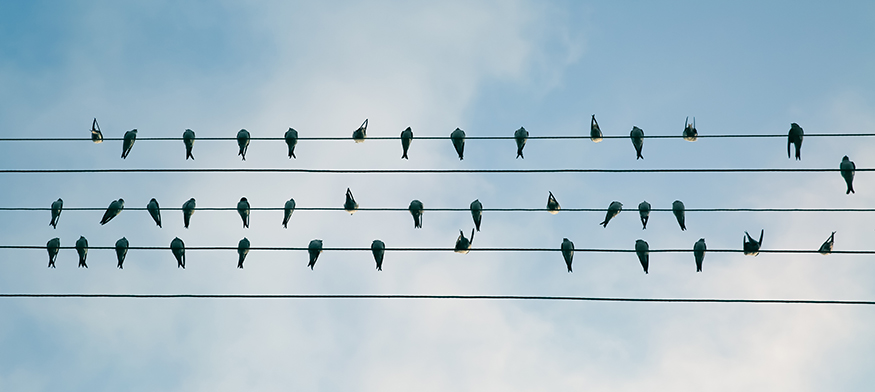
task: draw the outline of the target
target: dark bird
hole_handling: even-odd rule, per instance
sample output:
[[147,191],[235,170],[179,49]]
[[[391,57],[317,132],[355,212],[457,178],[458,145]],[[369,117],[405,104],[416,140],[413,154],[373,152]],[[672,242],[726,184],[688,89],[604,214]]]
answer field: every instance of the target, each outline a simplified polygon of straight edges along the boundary
[[358,203],[356,202],[350,189],[348,188],[346,191],[344,209],[351,214],[351,215],[355,213],[358,207]]
[[549,192],[547,204],[547,211],[551,214],[557,214],[561,207],[560,206],[558,202],[552,193],[553,192]]
[[242,269],[244,261],[250,249],[250,241],[245,237],[239,241],[237,250],[238,254],[238,261],[237,268]]
[[572,273],[572,261],[574,253],[574,243],[567,238],[563,238],[563,241],[561,245],[561,252],[567,266],[567,272]]
[[183,136],[183,141],[185,146],[186,154],[186,159],[187,161],[190,157],[193,161],[194,159],[192,152],[193,146],[195,139],[195,132],[190,129],[186,129],[183,133],[182,138]]
[[244,229],[249,227],[250,205],[246,197],[242,197],[237,205],[237,210],[242,220],[243,225]]
[[639,261],[643,268],[645,273],[648,274],[649,264],[649,246],[647,242],[641,239],[636,240],[635,248]]
[[761,247],[763,238],[764,230],[761,230],[759,241],[754,240],[746,230],[745,233],[745,237],[743,243],[743,254],[748,255],[757,256]]
[[617,201],[613,201],[609,206],[606,213],[606,217],[604,221],[600,223],[605,228],[611,219],[617,215],[622,211],[622,203]]
[[288,154],[289,158],[296,158],[294,151],[298,140],[298,132],[294,129],[290,127],[286,132],[284,136],[285,141],[288,147]]
[[450,137],[454,147],[458,155],[460,160],[463,160],[464,150],[465,136],[465,132],[459,128],[457,128],[451,133]]
[[352,137],[355,141],[357,143],[362,143],[365,139],[367,137],[367,133],[368,119],[366,119],[359,128],[354,131],[352,135]]
[[117,269],[123,269],[123,265],[129,246],[129,241],[125,237],[121,237],[115,244],[115,249],[117,257],[118,262]]
[[60,197],[58,200],[54,201],[51,205],[51,218],[50,225],[56,228],[61,213],[63,209],[63,201]]
[[378,271],[382,271],[382,266],[384,255],[385,250],[385,246],[384,242],[378,239],[372,241],[371,247],[372,253],[374,257],[376,264],[376,268]]
[[155,222],[160,228],[162,227],[160,211],[160,207],[156,199],[152,198],[146,207],[149,213]]
[[479,199],[475,199],[470,205],[470,209],[475,226],[476,231],[480,231],[480,227],[482,218],[482,211],[483,207]]
[[827,240],[823,243],[819,249],[819,251],[822,255],[826,255],[831,253],[833,248],[834,242],[834,237],[835,231],[834,231]]
[[464,237],[464,233],[460,229],[460,234],[455,244],[454,252],[463,254],[467,254],[471,247],[473,241],[474,233],[474,229],[472,229],[472,234],[470,239]]
[[796,160],[801,160],[801,148],[803,140],[804,133],[802,128],[796,123],[791,123],[791,127],[789,131],[788,138],[787,146],[788,158],[790,158],[791,150],[791,144],[795,145],[795,156]]
[[121,197],[120,199],[112,201],[109,205],[102,218],[100,222],[101,225],[105,225],[107,223],[120,213],[124,208],[124,201]]
[[649,219],[649,215],[651,210],[651,204],[646,201],[642,201],[638,207],[639,214],[643,227],[642,229],[646,229],[646,226]]
[[403,151],[401,159],[408,159],[408,150],[411,143],[413,137],[413,133],[411,127],[407,127],[403,132],[402,130],[400,137]]
[[182,268],[185,269],[185,247],[184,243],[180,238],[176,237],[171,241],[170,248],[172,252],[178,263],[178,268]]
[[516,158],[524,158],[523,153],[523,149],[526,143],[529,133],[524,127],[522,127],[516,131],[515,130],[514,137],[516,142],[517,148],[517,154]]
[[855,166],[854,162],[850,161],[848,156],[844,156],[840,165],[840,170],[841,174],[845,181],[847,185],[847,189],[846,194],[855,193],[853,186],[853,181],[855,173]]
[[413,217],[414,221],[414,228],[422,228],[422,223],[423,205],[421,201],[417,200],[412,200],[408,208]]
[[242,160],[246,161],[244,160],[247,152],[250,141],[250,133],[246,129],[242,129],[238,132],[236,137],[239,149],[238,156],[242,156]]
[[637,159],[644,159],[641,152],[643,147],[643,141],[644,134],[643,130],[637,127],[638,126],[634,126],[630,134],[630,137],[637,154]]
[[83,267],[88,268],[86,263],[86,259],[88,250],[88,241],[84,236],[80,236],[80,238],[76,241],[75,246],[77,252],[79,257],[79,262],[78,267]]
[[603,141],[603,135],[597,122],[594,113],[591,120],[591,131],[590,136],[592,141],[596,143]]
[[96,118],[94,118],[92,125],[91,133],[92,141],[95,143],[102,143],[103,141],[103,136]]
[[672,205],[672,211],[675,216],[682,231],[686,231],[685,222],[685,207],[682,201],[678,200],[675,200]]
[[126,159],[132,148],[136,139],[137,133],[137,129],[135,129],[126,132],[123,137],[123,148],[121,158]]
[[321,239],[315,239],[311,240],[308,246],[309,262],[308,266],[313,270],[313,268],[321,252],[323,247],[323,243]]
[[189,229],[190,220],[192,216],[195,211],[196,206],[196,202],[194,198],[191,198],[183,204],[182,209],[184,221],[184,227]]
[[700,238],[694,245],[693,250],[696,264],[697,272],[702,272],[702,266],[705,255],[706,249],[705,238]]
[[55,266],[55,262],[57,258],[58,253],[60,249],[60,238],[56,237],[49,240],[46,245],[47,250],[49,258],[48,267],[52,268],[56,268]]
[[697,140],[697,130],[695,124],[695,116],[692,123],[688,123],[689,117],[687,117],[685,121],[685,127],[683,132],[683,136],[684,140],[688,141],[693,142]]
[[294,211],[296,205],[295,200],[292,198],[285,202],[284,207],[284,214],[283,223],[282,223],[284,228],[287,228],[287,225]]

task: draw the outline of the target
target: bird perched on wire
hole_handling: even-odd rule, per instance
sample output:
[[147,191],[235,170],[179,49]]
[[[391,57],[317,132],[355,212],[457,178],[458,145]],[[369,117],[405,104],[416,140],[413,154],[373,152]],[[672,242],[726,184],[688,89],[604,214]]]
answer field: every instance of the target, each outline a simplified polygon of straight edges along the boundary
[[685,222],[685,207],[682,201],[678,200],[675,200],[672,205],[672,211],[675,216],[682,231],[686,231]]
[[60,249],[60,238],[56,237],[49,240],[46,245],[47,250],[49,259],[48,266],[50,268],[55,268],[55,262],[57,258],[58,253]]
[[572,261],[574,253],[574,243],[567,238],[563,238],[561,246],[561,252],[567,266],[567,272],[572,273]]
[[365,139],[367,137],[367,133],[368,119],[366,119],[359,128],[354,131],[352,135],[352,137],[355,141],[357,143],[362,143]]
[[834,237],[835,231],[834,231],[827,240],[823,243],[819,249],[819,253],[823,254],[821,255],[826,255],[831,253],[833,248],[834,242]]
[[122,159],[126,159],[130,152],[133,146],[136,139],[137,133],[137,128],[132,130],[128,131],[124,134],[123,139],[123,147],[121,157]]
[[689,117],[687,117],[685,121],[685,127],[683,132],[683,136],[684,140],[688,141],[693,142],[697,140],[697,130],[695,124],[695,116],[692,123],[688,123]]
[[414,221],[414,228],[422,228],[422,223],[423,205],[421,201],[415,199],[411,201],[408,208],[413,217]]
[[238,242],[238,261],[237,268],[242,269],[244,261],[250,249],[250,241],[245,237]]
[[855,193],[853,186],[853,181],[855,173],[855,165],[853,161],[850,161],[848,156],[844,156],[840,165],[840,171],[842,176],[846,182],[847,188],[846,194]]
[[529,133],[524,127],[522,127],[516,131],[515,130],[514,137],[516,142],[517,148],[517,154],[516,158],[524,158],[523,153],[523,149],[525,146]]
[[323,247],[323,243],[321,239],[314,239],[310,241],[308,246],[309,260],[308,265],[312,271],[318,258],[322,251]]
[[159,204],[155,198],[152,198],[146,207],[149,213],[155,222],[160,228],[162,227],[160,211],[160,208]]
[[237,205],[237,210],[242,220],[243,225],[244,229],[249,227],[250,210],[250,205],[246,197],[241,197],[241,198]]
[[705,238],[700,238],[694,245],[693,249],[697,270],[697,272],[702,272],[702,266],[705,255],[706,249]]
[[345,198],[344,209],[351,214],[351,215],[355,213],[359,205],[355,200],[351,191],[349,188],[347,188]]
[[639,261],[643,268],[645,273],[648,274],[649,264],[649,246],[647,242],[641,239],[636,240],[635,248]]
[[637,127],[638,126],[634,126],[630,133],[630,137],[637,154],[636,160],[639,159],[644,159],[642,155],[643,141],[644,134],[643,130]]
[[100,222],[101,225],[105,225],[107,223],[120,213],[124,208],[124,201],[121,197],[119,199],[112,201],[109,205],[102,218]]
[[182,137],[185,146],[186,154],[186,159],[187,161],[190,157],[193,161],[194,159],[192,152],[193,146],[195,139],[195,132],[190,129],[186,129],[183,133]]
[[63,201],[60,197],[59,199],[51,203],[51,218],[50,225],[56,229],[59,219],[61,213],[63,209]]
[[79,257],[79,262],[78,267],[88,268],[86,262],[87,255],[88,249],[88,241],[84,236],[80,236],[80,238],[76,241],[75,246],[77,252]]
[[792,157],[791,156],[791,144],[795,145],[795,156],[796,160],[801,160],[801,148],[803,140],[804,133],[802,128],[796,123],[791,123],[791,127],[789,131],[788,137],[787,148],[788,158]]
[[605,228],[611,219],[617,215],[622,211],[622,204],[618,201],[612,201],[609,206],[606,213],[606,217],[604,221],[600,223]]
[[463,160],[465,139],[466,136],[464,131],[459,128],[457,128],[451,133],[450,137],[453,145],[458,155],[460,160]]
[[548,199],[546,208],[549,213],[554,215],[558,213],[561,208],[560,205],[554,196],[551,191],[550,191],[548,195]]
[[91,132],[92,141],[95,143],[102,143],[103,141],[103,136],[96,118],[93,119],[93,120]]
[[482,211],[483,207],[479,199],[475,199],[470,205],[470,209],[475,226],[476,231],[480,231],[480,227],[482,218]]
[[603,141],[603,135],[597,122],[594,113],[591,120],[591,131],[590,136],[592,141],[596,143]]
[[376,268],[378,271],[382,271],[382,265],[384,256],[385,248],[385,243],[378,239],[372,241],[371,247],[372,253],[374,257],[376,264]]
[[763,239],[764,230],[761,230],[761,234],[758,241],[752,238],[746,230],[745,235],[743,242],[743,254],[748,255],[757,256],[761,247]]
[[178,263],[178,268],[182,268],[185,269],[185,246],[183,241],[179,237],[175,237],[171,242],[170,247],[172,253],[176,259]]
[[238,156],[242,156],[242,160],[245,161],[245,157],[247,152],[250,141],[250,133],[246,129],[242,129],[238,132],[236,137],[239,149]]
[[403,132],[402,130],[400,137],[403,151],[401,159],[408,159],[408,150],[411,143],[413,137],[413,133],[411,127],[407,127]]
[[116,241],[115,245],[115,249],[117,257],[118,262],[117,267],[119,269],[123,269],[123,265],[129,246],[129,241],[124,237],[123,237]]
[[184,227],[189,229],[190,220],[192,216],[195,211],[196,206],[196,202],[194,198],[191,198],[183,204],[182,209],[184,221]]
[[455,244],[454,252],[463,254],[467,254],[471,247],[473,241],[474,233],[473,227],[472,230],[471,239],[465,238],[464,234],[462,230],[460,230],[460,234]]
[[296,204],[294,199],[290,198],[289,200],[285,202],[284,207],[284,214],[283,223],[282,223],[284,228],[287,228],[287,225],[295,208]]
[[296,158],[294,150],[297,143],[298,137],[298,132],[294,129],[290,127],[283,136],[288,147],[288,154],[289,158]]
[[638,206],[639,215],[643,226],[642,230],[646,228],[647,223],[649,219],[649,215],[651,210],[651,204],[646,201],[642,201]]

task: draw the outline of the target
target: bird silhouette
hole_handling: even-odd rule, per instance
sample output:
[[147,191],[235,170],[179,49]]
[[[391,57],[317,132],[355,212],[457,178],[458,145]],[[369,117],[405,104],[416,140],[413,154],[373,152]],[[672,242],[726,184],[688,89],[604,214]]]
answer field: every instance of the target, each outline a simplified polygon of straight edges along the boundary
[[51,203],[51,218],[50,225],[56,229],[59,219],[61,213],[63,209],[63,201],[60,197],[59,199]]
[[135,129],[126,132],[123,137],[123,146],[121,157],[122,159],[126,159],[130,152],[133,146],[136,139],[137,133],[137,129]]
[[458,155],[460,160],[463,160],[464,152],[465,132],[459,128],[457,128],[451,133],[450,137],[454,147]]
[[160,211],[160,207],[159,204],[155,198],[152,198],[146,207],[149,213],[155,222],[160,228],[162,227]]
[[351,214],[351,215],[355,213],[358,207],[358,203],[356,202],[350,189],[347,187],[345,198],[344,209]]
[[297,143],[298,137],[298,132],[294,129],[290,127],[283,136],[288,147],[288,154],[289,158],[296,158],[294,151]]
[[421,201],[417,200],[412,200],[408,208],[413,217],[414,221],[414,228],[422,228],[422,223],[423,205]]
[[245,161],[245,157],[247,152],[250,141],[250,133],[246,129],[242,129],[238,132],[236,137],[239,149],[238,156],[241,156],[243,161]]
[[244,229],[249,227],[250,210],[250,205],[246,197],[241,197],[241,198],[237,205],[237,210],[242,220],[243,225]]
[[112,201],[109,205],[102,218],[100,222],[101,225],[105,225],[122,211],[124,207],[124,201],[121,197],[119,199]]
[[60,238],[56,237],[49,240],[46,245],[49,258],[48,267],[52,268],[56,268],[55,266],[55,262],[57,258],[58,253],[60,249]]
[[403,132],[402,130],[400,137],[403,151],[402,155],[402,159],[408,159],[408,150],[410,146],[413,137],[413,133],[411,127],[407,127]]
[[597,121],[593,113],[591,121],[591,131],[590,136],[592,141],[596,143],[603,141],[603,136]]
[[561,246],[561,252],[567,266],[567,272],[572,273],[572,261],[574,253],[574,243],[567,238],[563,238]]
[[682,201],[678,200],[675,200],[672,205],[672,211],[675,216],[682,231],[686,231],[685,222],[685,207]]
[[195,211],[196,206],[196,202],[194,198],[191,198],[183,204],[182,209],[184,221],[184,227],[189,229],[190,220],[192,216]]
[[827,240],[823,243],[819,249],[819,253],[823,254],[821,255],[826,255],[831,253],[833,248],[834,242],[834,235],[836,232],[834,231]]
[[250,249],[250,241],[245,237],[239,241],[238,246],[238,261],[237,268],[242,269],[244,261]]
[[185,146],[186,154],[186,159],[187,161],[190,157],[193,161],[194,159],[192,152],[193,146],[195,139],[195,132],[190,129],[186,129],[183,133],[183,141]]
[[516,131],[515,130],[514,137],[516,142],[517,148],[517,154],[516,158],[524,158],[523,153],[523,149],[525,146],[529,133],[524,127],[522,127]]
[[103,141],[103,136],[96,118],[94,118],[92,125],[91,133],[92,141],[95,143],[102,143]]
[[118,262],[117,269],[123,269],[123,265],[129,246],[129,241],[124,237],[123,237],[116,241],[115,245],[115,249],[117,257]]
[[372,241],[371,247],[372,253],[374,257],[376,264],[376,268],[378,271],[382,271],[382,266],[384,255],[385,250],[385,246],[384,242],[378,239]]
[[86,262],[87,255],[88,249],[88,241],[84,236],[80,236],[80,238],[76,241],[75,246],[77,252],[79,257],[79,262],[78,267],[88,268]]
[[791,144],[795,145],[795,156],[796,160],[801,160],[801,148],[803,140],[804,133],[802,128],[796,123],[791,123],[791,127],[789,131],[788,136],[787,148],[788,158],[792,157],[791,156]]
[[553,192],[549,192],[547,204],[547,211],[551,214],[557,214],[558,212],[561,208],[558,202],[552,193]]
[[648,274],[649,264],[649,246],[647,242],[641,239],[636,240],[635,248],[639,261],[643,268],[645,273]]
[[645,159],[642,155],[643,141],[644,134],[643,130],[637,127],[638,126],[634,126],[630,133],[630,137],[637,154],[636,160],[639,159]]
[[314,266],[321,252],[323,247],[323,243],[321,239],[315,239],[311,240],[308,246],[309,260],[308,266],[313,270]]
[[613,200],[610,204],[607,210],[605,220],[600,223],[605,228],[611,219],[617,215],[622,211],[622,203]]
[[284,207],[284,214],[283,223],[282,223],[284,228],[287,228],[287,225],[294,211],[296,205],[295,200],[292,198],[285,202]]
[[764,230],[761,230],[759,241],[754,240],[746,230],[745,233],[745,237],[743,243],[743,254],[748,255],[757,256],[761,247],[763,238]]
[[683,136],[684,140],[688,141],[693,142],[697,140],[697,130],[695,126],[695,116],[692,123],[688,123],[689,117],[685,120],[685,127],[683,132]]
[[367,136],[367,132],[368,120],[367,118],[358,129],[357,129],[353,132],[352,137],[355,141],[356,143],[360,143],[364,141]]
[[182,268],[185,269],[185,246],[183,241],[179,237],[175,237],[171,242],[170,247],[172,253],[176,259],[178,263],[178,268]]
[[471,247],[473,241],[474,233],[473,227],[472,230],[471,239],[465,238],[464,233],[460,229],[460,234],[455,244],[454,252],[463,254],[467,254]]
[[643,227],[642,229],[646,229],[646,226],[649,219],[649,215],[651,210],[651,204],[646,201],[642,201],[638,206],[639,215],[642,223]]
[[846,194],[855,193],[853,186],[853,181],[855,173],[855,165],[853,161],[850,161],[848,156],[844,156],[840,165],[840,171],[842,176],[846,182],[847,188]]
[[470,209],[475,226],[476,231],[480,231],[480,227],[482,218],[482,211],[483,207],[479,199],[475,199],[470,205]]
[[694,245],[693,250],[696,264],[697,272],[702,272],[702,266],[705,255],[706,249],[705,238],[700,238]]

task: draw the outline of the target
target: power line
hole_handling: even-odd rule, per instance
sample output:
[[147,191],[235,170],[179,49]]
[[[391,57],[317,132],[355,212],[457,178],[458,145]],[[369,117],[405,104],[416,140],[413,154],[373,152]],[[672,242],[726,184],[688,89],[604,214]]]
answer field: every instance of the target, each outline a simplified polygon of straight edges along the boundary
[[[560,252],[560,248],[498,248],[494,247],[480,248],[473,247],[467,250],[471,252]],[[391,252],[454,252],[455,248],[445,247],[386,247],[384,251]],[[575,248],[573,252],[600,253],[635,253],[635,249],[583,248]],[[779,249],[769,250],[761,249],[758,253],[791,254],[820,254],[819,250],[795,249]],[[184,250],[205,251],[237,251],[238,247],[224,246],[187,246]],[[250,251],[308,251],[308,247],[249,247]],[[328,252],[335,251],[353,251],[372,252],[371,247],[325,247],[321,250]],[[46,250],[46,245],[0,245],[0,249],[33,249]],[[875,254],[875,250],[832,250],[831,254]],[[650,249],[648,253],[690,253],[694,251],[691,249]],[[165,251],[170,250],[169,246],[129,246],[128,250],[156,250]],[[705,253],[743,253],[743,249],[708,249]],[[89,246],[88,250],[115,250],[115,246]],[[63,246],[58,249],[75,250],[75,246]]]
[[[773,172],[839,172],[840,168],[673,168],[651,169],[608,169],[586,168],[548,169],[315,169],[293,168],[153,168],[149,169],[139,168],[114,168],[112,169],[0,169],[0,174],[37,174],[102,173],[309,173],[332,174],[442,174],[457,173],[480,174],[536,173],[750,173]],[[875,171],[875,168],[856,168],[855,172],[864,172]]]
[[[875,212],[875,208],[686,208],[684,212]],[[482,212],[544,212],[549,210],[545,208],[481,208]],[[355,211],[378,211],[409,212],[409,207],[358,207]],[[52,207],[0,207],[0,211],[50,211]],[[346,211],[345,207],[295,207],[294,211]],[[561,212],[605,212],[607,208],[566,208],[562,207]],[[64,207],[62,211],[105,211],[108,207]],[[470,212],[470,208],[424,208],[424,211],[455,212]],[[197,207],[195,211],[236,211],[237,207]],[[284,211],[284,207],[250,207],[249,211]],[[652,208],[650,212],[673,212],[672,208]],[[161,207],[161,211],[181,211],[182,207]],[[147,207],[125,207],[124,210],[139,211],[146,211]]]

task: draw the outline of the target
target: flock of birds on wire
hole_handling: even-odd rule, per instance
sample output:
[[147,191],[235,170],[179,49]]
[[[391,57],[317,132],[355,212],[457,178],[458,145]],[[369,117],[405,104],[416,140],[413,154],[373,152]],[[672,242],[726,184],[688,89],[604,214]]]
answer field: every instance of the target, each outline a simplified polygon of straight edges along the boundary
[[[475,226],[469,239],[461,229],[454,247],[456,253],[466,253],[470,250],[475,232],[480,230],[483,206],[479,200],[474,200],[469,206]],[[801,149],[804,132],[798,124],[792,122],[787,143],[788,158],[791,158],[791,145],[795,147],[795,159],[801,160]],[[839,167],[847,186],[846,194],[854,193],[853,184],[855,164],[845,155]],[[745,231],[743,243],[743,254],[757,256],[762,245],[764,231],[762,229],[758,240]],[[649,272],[649,244],[638,238],[635,245],[635,251],[645,273]],[[120,199],[110,202],[99,224],[104,225],[124,210],[124,200]],[[636,159],[644,159],[642,154],[644,131],[635,125],[629,135],[636,152]],[[465,132],[457,127],[449,136],[461,161],[464,157]],[[185,268],[185,244],[177,237],[171,241],[170,248],[178,263],[178,267]],[[568,272],[572,272],[574,245],[568,238],[563,238],[560,250],[567,266]],[[424,208],[420,200],[412,200],[408,208],[414,220],[414,228],[421,228]],[[79,257],[79,267],[87,267],[88,240],[81,235],[74,245]],[[48,267],[54,268],[61,245],[58,237],[48,240],[46,247],[49,257]],[[312,270],[323,248],[322,240],[314,239],[308,245],[309,261],[308,265]],[[384,242],[378,239],[372,242],[371,248],[378,270],[382,270],[382,263],[386,247]],[[706,249],[705,239],[701,238],[693,246],[697,272],[701,272]],[[296,158],[295,149],[298,139],[298,132],[290,127],[283,137],[288,146],[288,158]],[[241,128],[236,137],[240,155],[244,161],[251,137],[247,130]],[[529,133],[522,127],[513,133],[517,146],[517,158],[524,158],[523,152]],[[194,159],[192,151],[196,137],[194,131],[186,128],[182,137],[185,147],[186,159]],[[122,268],[129,246],[129,241],[123,237],[114,244],[118,261],[118,268]],[[245,228],[249,227],[250,204],[246,197],[242,197],[236,207]],[[128,156],[136,140],[137,129],[124,133],[121,158]],[[606,228],[609,222],[622,211],[623,204],[614,200],[607,208],[605,219],[599,224]],[[189,227],[190,220],[196,208],[196,201],[192,197],[181,206],[185,228]],[[681,229],[686,231],[683,201],[677,200],[672,203],[672,210]],[[156,199],[152,197],[146,208],[157,225],[162,228],[160,207]],[[250,250],[250,242],[246,237],[238,242],[238,268],[243,268],[244,260]],[[414,135],[409,126],[400,135],[403,152],[401,157],[408,160],[408,150]],[[63,207],[63,200],[59,198],[51,206],[51,226],[56,229]],[[682,136],[685,140],[696,141],[698,136],[694,118],[692,124],[686,119]],[[637,205],[642,225],[645,230],[652,206],[646,200]],[[604,138],[594,115],[592,115],[590,139],[594,142],[601,142]],[[347,189],[344,209],[352,215],[359,207],[350,189]],[[296,206],[293,198],[285,202],[284,208],[283,227],[287,226]],[[352,138],[357,144],[366,140],[368,120],[352,133]],[[549,192],[546,210],[552,214],[557,214],[561,207],[553,194]],[[102,143],[103,136],[96,119],[93,120],[91,133],[93,142]],[[829,254],[833,248],[835,231],[819,248],[820,254]]]

